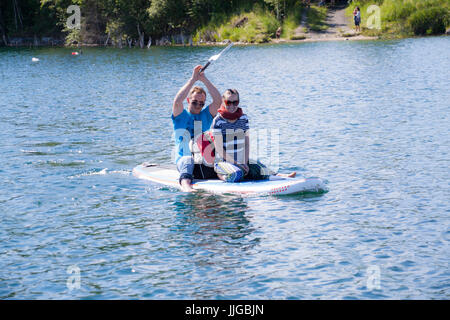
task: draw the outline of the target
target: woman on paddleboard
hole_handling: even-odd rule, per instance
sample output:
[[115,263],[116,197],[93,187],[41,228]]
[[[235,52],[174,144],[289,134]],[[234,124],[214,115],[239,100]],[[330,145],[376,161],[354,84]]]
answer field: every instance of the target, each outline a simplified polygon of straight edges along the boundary
[[[214,168],[219,179],[228,182],[239,182],[243,180],[267,180],[272,173],[268,168],[258,161],[250,161],[249,156],[250,147],[249,142],[249,123],[247,115],[243,113],[242,108],[238,107],[239,103],[239,92],[235,89],[227,89],[222,97],[222,103],[215,118],[211,126],[211,130],[214,137],[215,157],[215,161]],[[295,172],[288,175],[277,174],[280,176],[291,177],[295,177]]]

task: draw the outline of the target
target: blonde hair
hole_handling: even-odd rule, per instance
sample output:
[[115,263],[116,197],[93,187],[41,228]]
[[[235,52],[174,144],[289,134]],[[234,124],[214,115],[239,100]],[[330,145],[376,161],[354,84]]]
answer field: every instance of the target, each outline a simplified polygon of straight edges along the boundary
[[224,100],[226,96],[233,95],[233,94],[238,96],[238,100],[240,100],[239,93],[236,89],[228,89],[223,93],[222,97]]
[[204,95],[206,99],[206,92],[203,88],[198,86],[194,86],[189,92],[189,95],[187,96],[191,97],[194,93],[199,93]]

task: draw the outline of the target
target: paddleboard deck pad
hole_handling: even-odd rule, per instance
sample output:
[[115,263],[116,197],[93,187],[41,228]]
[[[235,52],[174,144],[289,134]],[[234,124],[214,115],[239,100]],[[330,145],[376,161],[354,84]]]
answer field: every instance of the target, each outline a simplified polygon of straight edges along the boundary
[[[287,178],[276,176],[271,176],[269,180],[251,181],[245,181],[237,183],[228,183],[217,179],[205,180],[197,179],[193,181],[192,187],[197,190],[202,190],[213,193],[227,193],[251,195],[283,195],[307,192],[321,192],[326,191],[325,183],[320,178]],[[133,175],[138,178],[143,179],[164,185],[180,189],[179,180],[179,173],[175,166],[161,165],[146,163],[136,166],[133,170]]]

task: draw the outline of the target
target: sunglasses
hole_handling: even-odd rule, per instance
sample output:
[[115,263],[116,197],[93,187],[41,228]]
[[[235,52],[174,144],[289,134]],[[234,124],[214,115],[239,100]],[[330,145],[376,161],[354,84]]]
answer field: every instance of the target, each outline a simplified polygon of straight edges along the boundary
[[232,106],[231,105],[235,106],[239,105],[239,100],[232,101],[228,100],[225,100],[225,104],[228,106]]
[[201,102],[194,100],[190,102],[193,106],[197,106],[197,105],[201,107],[203,107],[205,104],[205,102]]

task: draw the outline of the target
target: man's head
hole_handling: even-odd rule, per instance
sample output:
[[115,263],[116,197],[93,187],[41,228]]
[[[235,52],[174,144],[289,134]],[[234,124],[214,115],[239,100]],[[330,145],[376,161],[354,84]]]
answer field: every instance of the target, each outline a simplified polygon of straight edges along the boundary
[[227,89],[224,93],[222,97],[222,102],[223,104],[229,112],[233,113],[238,109],[239,101],[239,94],[237,90],[235,89]]
[[199,114],[203,108],[205,104],[206,98],[206,93],[204,89],[200,87],[196,86],[190,90],[187,100],[188,102],[188,111],[192,114]]

